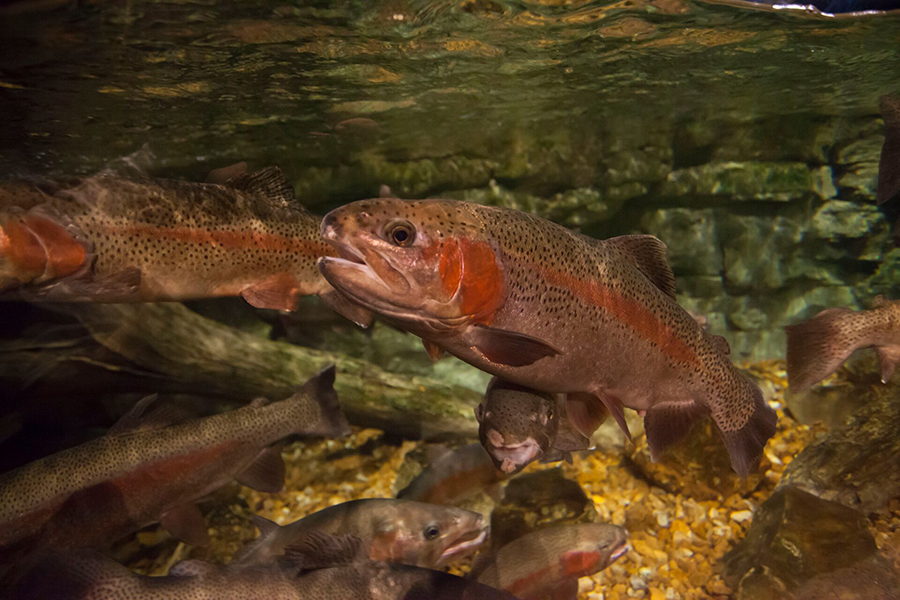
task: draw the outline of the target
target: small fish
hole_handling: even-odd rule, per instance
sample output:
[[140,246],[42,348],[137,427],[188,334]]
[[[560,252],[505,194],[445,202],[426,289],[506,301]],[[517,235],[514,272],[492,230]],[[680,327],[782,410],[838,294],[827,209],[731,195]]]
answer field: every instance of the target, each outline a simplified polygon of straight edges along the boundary
[[895,197],[900,191],[900,95],[885,95],[880,98],[879,105],[885,128],[885,140],[883,144],[879,163],[878,180],[876,192],[876,200],[879,205]]
[[775,430],[776,416],[755,384],[740,374],[728,358],[726,340],[709,334],[675,300],[674,276],[665,259],[665,245],[653,236],[633,235],[598,241],[521,211],[448,200],[407,201],[384,198],[355,202],[330,212],[322,221],[322,236],[337,249],[338,256],[319,258],[319,268],[328,281],[351,300],[423,339],[431,356],[447,352],[497,377],[537,391],[565,394],[569,421],[588,438],[609,413],[628,435],[623,406],[642,414],[652,457],[682,437],[699,417],[711,415],[739,475],[749,474]]
[[572,427],[564,411],[566,396],[539,392],[495,378],[489,384],[485,397],[476,409],[476,417],[479,422],[479,437],[484,448],[490,456],[496,468],[507,474],[517,473],[533,461],[549,462],[561,460],[571,461],[570,452],[589,448],[591,441]]
[[627,551],[628,546],[626,530],[613,525],[590,523],[547,527],[531,532],[505,545],[484,563],[476,576],[476,580],[492,587],[505,590],[522,600],[542,600],[548,597],[576,599],[579,578],[589,576],[606,568]]
[[789,387],[792,394],[802,392],[833,373],[858,349],[873,347],[879,359],[883,384],[888,382],[900,360],[900,302],[888,300],[882,296],[877,296],[873,301],[871,310],[855,311],[845,308],[826,309],[803,323],[786,327],[787,341],[787,372]]
[[276,166],[248,174],[244,162],[211,172],[209,184],[140,177],[126,177],[105,173],[73,181],[0,183],[0,299],[120,302],[181,300],[240,295],[255,307],[294,311],[299,295],[317,295],[339,312],[361,325],[368,325],[371,316],[338,295],[316,271],[315,259],[331,252],[318,233],[320,219],[306,211],[295,198],[293,188]]
[[224,414],[173,424],[167,407],[153,408],[153,396],[140,402],[110,430],[106,436],[42,459],[0,476],[0,563],[5,565],[27,553],[46,548],[103,548],[135,530],[158,521],[174,535],[191,544],[204,545],[207,541],[207,527],[194,503],[233,479],[263,492],[277,492],[284,486],[284,466],[279,449],[271,445],[293,434],[343,436],[350,432],[333,387],[335,373],[333,365],[306,383],[297,393],[282,401],[255,400],[249,405]]
[[82,551],[66,555],[52,555],[33,565],[13,588],[11,600],[197,600],[203,599],[232,600],[264,599],[269,600],[411,600],[415,598],[439,600],[516,600],[512,595],[480,583],[430,569],[366,560],[360,554],[361,541],[352,535],[336,536],[313,534],[307,536],[290,549],[284,560],[262,565],[238,566],[221,566],[198,560],[184,561],[173,566],[168,576],[150,577],[139,575],[95,552]]
[[446,452],[430,464],[405,488],[397,493],[397,498],[421,502],[445,505],[454,505],[480,492],[486,491],[493,494],[505,475],[495,469],[490,457],[480,443],[473,443]]
[[361,539],[369,558],[429,568],[442,566],[449,561],[474,551],[483,544],[487,535],[484,519],[480,514],[463,509],[405,500],[385,498],[350,501],[326,508],[285,526],[279,526],[273,522],[257,516],[253,519],[261,531],[259,537],[240,550],[234,558],[234,564],[263,564],[284,553],[285,549],[312,531],[334,535],[353,534]]

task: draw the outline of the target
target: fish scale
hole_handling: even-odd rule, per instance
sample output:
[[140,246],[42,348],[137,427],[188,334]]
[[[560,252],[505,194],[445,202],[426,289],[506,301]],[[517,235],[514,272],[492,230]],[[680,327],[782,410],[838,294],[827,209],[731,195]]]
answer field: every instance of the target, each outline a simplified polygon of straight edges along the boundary
[[[692,316],[674,301],[674,279],[665,259],[665,245],[651,236],[624,236],[601,242],[524,212],[447,200],[408,201],[381,199],[356,202],[333,211],[323,219],[323,236],[336,247],[339,256],[320,259],[319,266],[328,281],[352,300],[480,369],[517,384],[545,392],[567,394],[568,418],[587,436],[598,424],[596,416],[605,407],[625,430],[622,406],[643,412],[649,445],[654,456],[685,433],[699,416],[711,414],[739,473],[747,474],[775,429],[775,412],[765,403],[757,386],[739,374],[726,355],[723,339],[708,335]],[[438,264],[459,264],[443,272],[462,272],[455,293],[448,297]],[[398,226],[409,230],[410,243],[397,244],[390,235]],[[404,290],[390,288],[399,275],[405,282]]]

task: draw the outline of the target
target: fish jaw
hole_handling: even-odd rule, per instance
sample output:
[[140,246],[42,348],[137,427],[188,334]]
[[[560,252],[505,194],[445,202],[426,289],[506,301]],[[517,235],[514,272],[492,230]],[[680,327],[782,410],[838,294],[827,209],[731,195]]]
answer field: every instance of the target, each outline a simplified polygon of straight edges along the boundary
[[438,566],[442,566],[455,559],[469,554],[475,551],[483,545],[487,538],[489,533],[489,527],[470,532],[456,539],[451,546],[444,550],[439,559]]
[[507,474],[513,474],[519,472],[526,466],[543,455],[543,450],[538,442],[530,436],[521,442],[511,443],[506,443],[502,435],[491,428],[486,434],[489,444],[485,447],[498,469]]

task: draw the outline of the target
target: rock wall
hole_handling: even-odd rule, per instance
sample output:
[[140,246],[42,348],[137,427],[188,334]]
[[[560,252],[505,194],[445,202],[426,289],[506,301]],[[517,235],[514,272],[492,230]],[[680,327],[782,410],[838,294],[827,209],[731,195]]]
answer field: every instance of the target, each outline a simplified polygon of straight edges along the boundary
[[[609,123],[573,128],[571,123],[541,126],[540,131],[514,131],[490,140],[448,140],[445,147],[435,148],[433,140],[393,161],[377,145],[359,149],[353,159],[338,166],[297,168],[298,194],[315,206],[317,199],[322,207],[373,194],[380,184],[387,184],[401,197],[443,196],[530,211],[598,238],[637,232],[655,234],[667,243],[683,306],[707,317],[713,330],[728,337],[735,357],[754,360],[783,357],[785,340],[783,328],[831,306],[866,307],[875,293],[890,293],[900,278],[900,251],[891,252],[890,219],[874,202],[878,159],[883,138],[881,120],[876,116],[854,119],[803,115],[730,122],[693,122],[677,124]],[[484,146],[483,157],[471,151]]]

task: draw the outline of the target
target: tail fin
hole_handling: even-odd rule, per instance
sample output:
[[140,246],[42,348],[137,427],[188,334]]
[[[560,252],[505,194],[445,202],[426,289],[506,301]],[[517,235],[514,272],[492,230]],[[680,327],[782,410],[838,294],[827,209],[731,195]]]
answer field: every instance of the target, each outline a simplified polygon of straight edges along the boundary
[[745,477],[755,468],[766,444],[776,431],[777,414],[765,401],[759,386],[737,373],[738,385],[735,391],[740,397],[736,403],[725,402],[726,406],[734,405],[734,412],[739,415],[743,413],[746,407],[751,407],[752,412],[740,428],[727,427],[732,423],[720,423],[715,411],[713,415],[731,460],[732,467],[739,476]]
[[115,579],[130,579],[135,575],[127,569],[94,551],[80,551],[69,554],[48,554],[33,562],[31,568],[27,570],[12,589],[11,599],[16,600],[82,600],[91,596],[101,586],[108,592],[115,592]]
[[831,374],[856,350],[858,346],[845,342],[840,325],[848,314],[854,313],[845,307],[824,310],[806,322],[784,328],[787,335],[787,373],[790,392],[795,393],[804,391]]
[[298,393],[313,398],[318,404],[320,415],[317,423],[311,423],[305,424],[316,431],[309,432],[331,437],[339,437],[349,435],[351,430],[348,422],[343,412],[336,392],[333,387],[335,380],[336,369],[335,365],[331,365],[313,377],[302,386]]
[[900,191],[900,95],[885,95],[880,98],[880,108],[885,128],[885,138],[880,157],[876,198],[877,203],[881,204],[891,199]]

